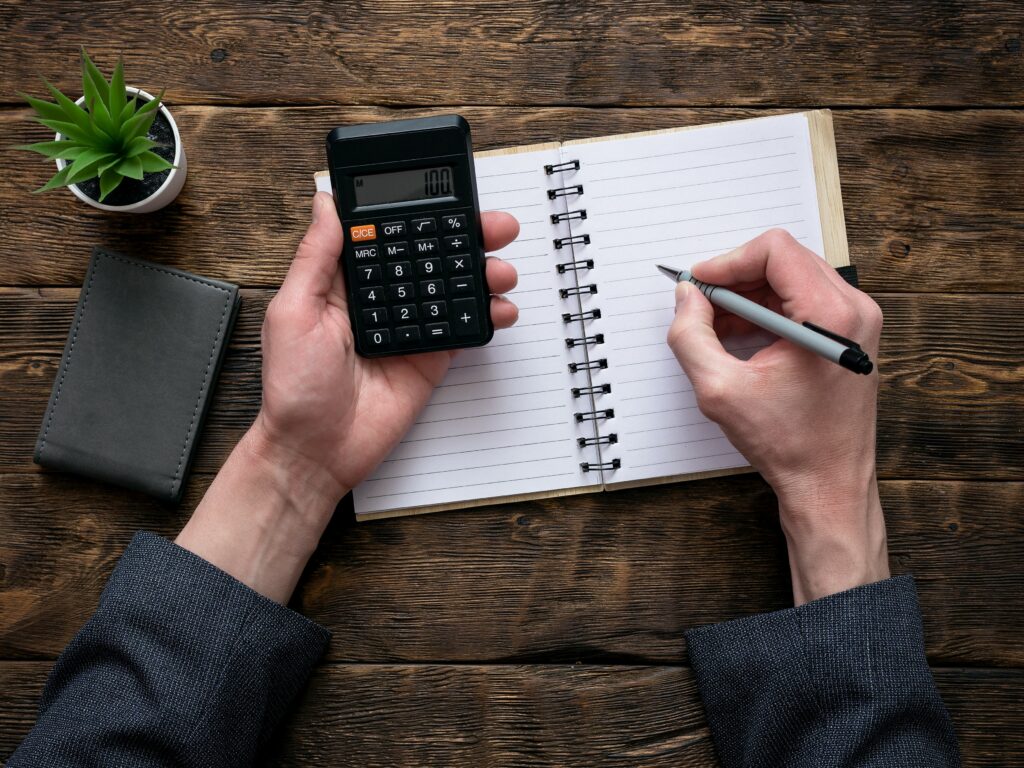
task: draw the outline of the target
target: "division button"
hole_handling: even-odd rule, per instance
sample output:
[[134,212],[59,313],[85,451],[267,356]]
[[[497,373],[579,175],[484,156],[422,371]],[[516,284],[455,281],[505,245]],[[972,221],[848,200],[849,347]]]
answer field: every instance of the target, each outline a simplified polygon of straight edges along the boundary
[[425,329],[427,339],[446,339],[450,337],[450,330],[448,322],[439,322],[439,323],[426,324]]
[[474,298],[452,300],[451,304],[452,314],[450,319],[454,327],[455,336],[474,336],[480,334],[479,317],[479,308]]
[[468,248],[469,238],[463,235],[458,235],[454,236],[449,236],[444,238],[445,247],[447,252],[454,252],[464,250]]
[[413,219],[410,223],[411,232],[415,235],[420,235],[436,232],[436,222],[434,218],[422,218],[420,219]]

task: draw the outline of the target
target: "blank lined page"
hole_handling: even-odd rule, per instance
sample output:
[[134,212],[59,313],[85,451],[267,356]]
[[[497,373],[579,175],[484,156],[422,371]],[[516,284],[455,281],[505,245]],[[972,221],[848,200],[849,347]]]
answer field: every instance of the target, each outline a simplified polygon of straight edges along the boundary
[[410,431],[372,476],[353,491],[357,515],[574,488],[595,482],[581,471],[577,437],[591,434],[586,425],[576,426],[567,367],[571,358],[564,341],[566,333],[560,316],[565,306],[557,291],[564,281],[556,273],[552,239],[562,231],[550,222],[551,214],[565,209],[563,200],[549,201],[545,191],[552,185],[542,166],[559,161],[557,146],[538,151],[477,157],[475,163],[482,210],[504,210],[516,216],[522,228],[517,240],[499,253],[519,270],[519,286],[509,295],[520,307],[519,321],[512,329],[498,330],[489,345],[459,352],[448,374]]
[[[608,484],[744,466],[748,463],[698,408],[692,388],[665,342],[674,311],[673,284],[654,268],[659,262],[680,269],[734,248],[769,228],[782,227],[817,254],[823,250],[807,116],[796,114],[591,142],[574,142],[563,145],[563,158],[579,158],[588,219],[579,230],[592,236],[583,253],[596,261],[592,276],[600,291],[593,301],[602,309],[601,329],[607,339],[601,354],[609,360],[605,378],[612,383],[622,468],[605,478]],[[726,344],[741,356],[751,356],[763,340],[732,339]]]

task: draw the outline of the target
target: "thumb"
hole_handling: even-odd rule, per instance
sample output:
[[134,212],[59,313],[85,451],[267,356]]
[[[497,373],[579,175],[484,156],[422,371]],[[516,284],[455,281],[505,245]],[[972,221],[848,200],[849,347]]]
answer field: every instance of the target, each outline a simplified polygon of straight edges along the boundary
[[687,281],[676,285],[676,314],[668,333],[668,344],[698,393],[710,377],[726,374],[740,362],[724,349],[713,328],[714,308],[697,287]]
[[325,192],[317,192],[314,197],[312,221],[298,248],[281,289],[295,297],[326,297],[332,286],[339,269],[339,261],[344,241],[343,230],[332,197]]

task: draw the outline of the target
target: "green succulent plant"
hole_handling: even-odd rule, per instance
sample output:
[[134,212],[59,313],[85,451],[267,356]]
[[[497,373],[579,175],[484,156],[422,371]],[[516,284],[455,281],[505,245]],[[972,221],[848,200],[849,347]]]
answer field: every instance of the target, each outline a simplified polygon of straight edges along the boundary
[[129,100],[124,80],[123,63],[119,58],[111,79],[107,81],[82,48],[82,83],[85,100],[84,108],[66,96],[48,81],[43,80],[57,102],[53,103],[21,94],[36,112],[34,120],[60,134],[61,139],[19,146],[16,148],[37,152],[52,160],[63,159],[68,162],[46,184],[34,191],[39,192],[98,178],[101,202],[127,178],[141,180],[144,174],[162,171],[175,167],[151,150],[158,145],[147,136],[163,96],[163,91],[155,98],[140,104],[137,95]]

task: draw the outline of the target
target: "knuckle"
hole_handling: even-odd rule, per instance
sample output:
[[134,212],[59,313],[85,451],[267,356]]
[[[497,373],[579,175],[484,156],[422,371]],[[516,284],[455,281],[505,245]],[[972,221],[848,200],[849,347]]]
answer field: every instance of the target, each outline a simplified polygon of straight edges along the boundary
[[788,231],[779,227],[773,227],[761,235],[765,239],[771,250],[786,250],[798,243]]
[[699,408],[708,418],[718,422],[727,411],[730,398],[730,388],[727,381],[718,375],[708,375],[693,383]]

